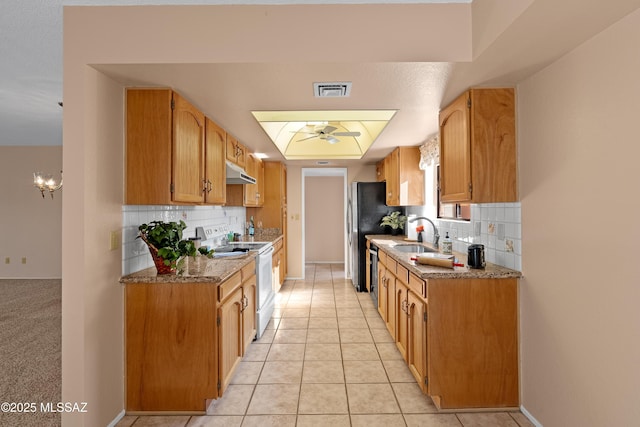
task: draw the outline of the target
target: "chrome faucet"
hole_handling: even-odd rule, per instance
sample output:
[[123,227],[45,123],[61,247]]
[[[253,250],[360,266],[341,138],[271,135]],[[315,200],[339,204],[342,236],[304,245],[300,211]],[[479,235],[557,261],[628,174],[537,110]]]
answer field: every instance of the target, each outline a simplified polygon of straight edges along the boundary
[[434,232],[434,239],[433,244],[436,249],[438,249],[439,245],[439,238],[440,238],[438,230],[434,222],[429,219],[425,217],[416,217],[409,220],[408,221],[409,223],[414,222],[420,219],[426,220],[427,221],[432,225]]

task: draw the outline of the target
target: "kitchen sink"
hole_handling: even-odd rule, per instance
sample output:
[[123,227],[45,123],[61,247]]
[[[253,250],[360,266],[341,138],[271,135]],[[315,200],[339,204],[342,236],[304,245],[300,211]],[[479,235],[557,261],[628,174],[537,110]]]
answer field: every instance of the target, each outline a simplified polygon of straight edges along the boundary
[[415,253],[436,252],[436,250],[422,245],[416,244],[400,244],[392,246],[392,248],[400,252]]

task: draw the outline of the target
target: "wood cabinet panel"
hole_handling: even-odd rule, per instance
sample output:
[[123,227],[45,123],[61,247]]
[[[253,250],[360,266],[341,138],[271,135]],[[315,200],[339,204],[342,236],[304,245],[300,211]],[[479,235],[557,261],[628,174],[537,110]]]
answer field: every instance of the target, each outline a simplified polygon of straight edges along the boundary
[[125,351],[126,377],[126,411],[204,411],[206,399],[217,398],[218,362],[215,309],[216,299],[216,285],[187,283],[171,284],[155,283],[151,284],[126,284],[125,293],[125,327],[126,347]]
[[507,407],[517,407],[519,403],[517,313],[517,279],[430,279],[428,285],[428,365],[429,393],[440,408]]

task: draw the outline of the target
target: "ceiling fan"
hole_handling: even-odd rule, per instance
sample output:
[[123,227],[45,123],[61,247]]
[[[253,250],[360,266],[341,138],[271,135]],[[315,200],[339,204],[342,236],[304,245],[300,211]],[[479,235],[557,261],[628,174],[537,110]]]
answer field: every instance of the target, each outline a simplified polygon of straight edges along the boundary
[[[308,131],[301,130],[296,133],[302,133],[312,135],[305,138],[300,139],[296,142],[304,141],[313,138],[317,138],[328,141],[331,144],[333,144],[340,141],[336,136],[341,136],[358,137],[361,133],[357,131],[353,132],[334,132],[338,129],[336,127],[329,125],[317,125]],[[310,128],[312,126],[308,125],[304,127]]]

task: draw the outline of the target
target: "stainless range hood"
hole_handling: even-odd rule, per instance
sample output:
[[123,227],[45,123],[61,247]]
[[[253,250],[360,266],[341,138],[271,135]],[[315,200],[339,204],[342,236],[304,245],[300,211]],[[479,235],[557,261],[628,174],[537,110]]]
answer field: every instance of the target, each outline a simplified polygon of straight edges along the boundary
[[242,168],[237,165],[227,161],[226,164],[226,184],[256,184],[256,179],[246,174],[246,173]]

